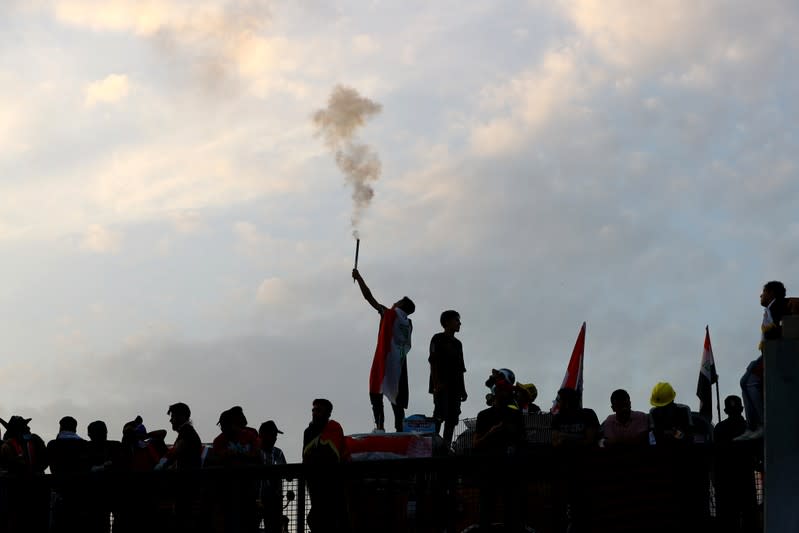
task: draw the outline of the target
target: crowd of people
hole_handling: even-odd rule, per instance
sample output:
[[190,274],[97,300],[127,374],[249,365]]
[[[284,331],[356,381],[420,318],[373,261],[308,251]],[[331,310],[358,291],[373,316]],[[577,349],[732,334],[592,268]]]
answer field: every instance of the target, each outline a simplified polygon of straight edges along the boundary
[[[166,445],[167,430],[148,431],[141,416],[124,424],[120,441],[109,440],[105,422],[93,421],[86,428],[88,439],[79,436],[77,420],[67,415],[60,420],[57,437],[47,443],[29,429],[30,419],[15,415],[1,423],[5,429],[0,447],[0,472],[20,476],[44,473],[48,467],[53,474],[190,470],[211,466],[226,467],[286,464],[284,453],[275,445],[280,431],[273,420],[264,421],[257,430],[249,426],[242,408],[237,405],[219,414],[220,433],[209,447],[203,444],[191,421],[189,405],[179,402],[168,406],[169,423],[177,436],[171,446]],[[612,412],[601,425],[595,411],[582,405],[581,391],[570,388],[558,390],[551,423],[553,447],[566,449],[632,446],[678,447],[711,440],[722,446],[738,439],[762,438],[763,402],[762,355],[750,365],[741,381],[743,397],[727,396],[724,405],[728,418],[714,427],[687,406],[675,402],[676,392],[668,382],[657,383],[651,392],[649,413],[633,410],[629,394],[621,388],[609,397]],[[402,432],[408,398],[407,355],[411,346],[413,301],[405,296],[389,308],[377,302],[357,269],[351,272],[365,299],[380,315],[379,334],[368,385],[376,433],[385,432],[384,395],[391,401],[395,431]],[[472,442],[476,454],[510,455],[525,448],[526,430],[523,414],[541,412],[535,401],[538,392],[533,384],[518,383],[511,369],[493,370],[486,383],[488,407],[478,414]],[[460,313],[449,309],[440,315],[441,331],[432,337],[429,350],[430,373],[428,391],[433,396],[435,432],[442,435],[443,449],[449,450],[467,393],[464,381],[465,368],[462,344],[456,335],[461,327]],[[221,531],[248,531],[263,520],[267,532],[282,532],[285,526],[283,486],[279,480],[264,480],[241,486],[236,498],[219,495]],[[99,506],[100,511],[92,513],[79,503],[81,497],[67,485],[53,485],[48,507],[25,517],[27,531],[74,531],[77,523],[86,531],[109,531],[110,509]],[[333,405],[326,399],[315,399],[312,405],[312,419],[303,436],[302,462],[312,466],[337,464],[350,460],[344,430],[332,417]],[[346,520],[344,496],[334,479],[312,478],[307,483],[313,506],[307,520],[314,531],[341,531]],[[771,281],[764,286],[760,301],[765,309],[762,330],[763,341],[781,337],[780,319],[789,312],[783,284]],[[174,502],[174,519],[179,531],[195,531],[197,495],[188,490]],[[142,524],[142,515],[139,509],[114,508],[114,531],[138,530]],[[738,499],[718,491],[720,509],[734,508]],[[11,531],[21,530],[18,512],[7,514]],[[6,494],[8,507],[13,507],[13,498]]]
[[[46,444],[29,426],[31,419],[13,415],[8,421],[0,420],[5,430],[0,448],[0,473],[17,477],[43,474],[48,468],[52,474],[63,475],[86,473],[131,473],[165,470],[187,471],[205,467],[233,467],[247,465],[275,465],[286,464],[285,454],[276,445],[278,435],[282,433],[273,420],[264,421],[257,430],[249,426],[242,407],[235,406],[221,413],[218,423],[221,431],[210,446],[204,445],[191,420],[191,410],[187,404],[180,402],[168,406],[169,423],[177,436],[171,445],[166,444],[167,430],[148,431],[140,416],[124,424],[121,440],[109,439],[106,423],[98,420],[90,423],[86,428],[88,439],[79,436],[77,420],[69,415],[60,419],[57,437]],[[110,531],[110,509],[89,514],[89,505],[82,505],[86,495],[70,488],[67,483],[53,486],[49,510],[31,509],[31,513],[10,512],[13,505],[8,503],[8,514],[3,516],[13,522],[5,524],[12,532],[21,525],[16,520],[25,520],[26,530],[43,531]],[[268,531],[282,532],[283,493],[282,483],[266,480],[251,487],[252,496],[238,499],[243,507],[227,514],[222,520],[251,521],[254,525],[263,519]],[[194,506],[197,502],[190,491],[183,491],[184,497],[175,499],[174,514],[179,531],[193,530]],[[134,530],[146,517],[139,509],[131,510],[115,507],[114,511],[114,531]],[[28,498],[20,503],[33,504],[35,499]],[[262,502],[259,513],[256,509],[256,501]]]

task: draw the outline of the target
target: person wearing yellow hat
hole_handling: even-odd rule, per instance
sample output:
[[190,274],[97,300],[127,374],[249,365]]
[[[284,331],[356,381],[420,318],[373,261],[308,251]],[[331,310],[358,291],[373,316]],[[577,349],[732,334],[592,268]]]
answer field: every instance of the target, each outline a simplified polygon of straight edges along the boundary
[[515,387],[516,399],[520,409],[525,413],[538,413],[542,410],[534,402],[537,397],[538,393],[536,386],[532,383],[516,383]]
[[681,445],[687,445],[693,442],[693,429],[691,419],[691,412],[689,407],[675,402],[676,392],[669,382],[659,382],[653,388],[650,399],[651,408],[650,413],[655,441],[658,446]]

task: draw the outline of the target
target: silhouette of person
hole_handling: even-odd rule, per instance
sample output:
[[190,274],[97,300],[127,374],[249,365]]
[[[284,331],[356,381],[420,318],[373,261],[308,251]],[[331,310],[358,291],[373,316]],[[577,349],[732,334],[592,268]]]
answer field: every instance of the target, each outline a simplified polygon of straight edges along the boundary
[[[93,473],[111,471],[120,462],[121,442],[114,440],[108,440],[108,430],[105,422],[98,420],[90,423],[87,427],[87,433],[89,440],[87,444],[89,469]],[[109,533],[111,525],[110,523],[111,499],[101,485],[92,485],[89,494],[89,514],[87,518],[86,530],[90,533]]]
[[716,454],[714,484],[715,490],[717,518],[721,530],[730,533],[756,530],[757,516],[757,507],[754,478],[754,472],[757,460],[751,453],[751,447],[733,441],[747,430],[747,423],[742,414],[744,409],[740,397],[732,395],[724,399],[724,412],[728,415],[726,419],[718,423],[714,429],[714,438]]
[[42,484],[40,478],[48,466],[47,450],[44,441],[29,429],[30,418],[13,416],[6,422],[0,418],[0,423],[6,428],[5,439],[0,447],[0,464],[8,473],[17,477],[14,490],[9,492],[7,502],[7,516],[9,530],[42,533],[47,530],[49,513],[48,512],[50,492],[46,485]]
[[[263,518],[266,533],[280,533],[283,503],[282,478],[268,478],[261,481],[261,500],[263,508]],[[263,464],[268,465],[286,465],[286,459],[282,450],[275,446],[278,434],[284,433],[278,429],[274,421],[270,420],[263,423],[259,428],[259,436],[261,440]]]
[[[218,423],[222,432],[213,440],[213,456],[216,463],[226,467],[234,467],[261,464],[261,444],[256,430],[248,426],[246,417],[241,406],[235,406],[221,413]],[[258,526],[256,503],[257,493],[257,483],[250,479],[231,479],[228,490],[218,491],[217,496],[225,531],[254,532]]]
[[[187,404],[179,402],[169,406],[167,413],[170,417],[170,423],[173,430],[177,432],[177,437],[172,447],[156,466],[155,470],[171,469],[184,471],[201,467],[202,442],[191,421],[191,410]],[[199,497],[199,493],[196,486],[192,484],[191,480],[184,478],[178,478],[176,488],[174,512],[177,532],[188,532],[196,530],[197,525],[194,510],[195,504]]]
[[764,412],[763,383],[763,351],[765,341],[782,338],[781,321],[784,315],[788,313],[785,286],[780,281],[770,281],[764,285],[760,297],[760,303],[764,310],[764,314],[761,326],[761,340],[758,346],[760,353],[759,357],[750,363],[740,381],[744,409],[748,428],[738,439],[742,440],[759,439],[763,437]]
[[[59,431],[55,439],[46,444],[51,473],[56,475],[65,474],[71,474],[89,471],[88,443],[77,434],[77,421],[72,416],[64,416],[59,423]],[[87,515],[84,486],[75,487],[69,482],[56,482],[51,499],[51,521],[50,528],[51,532],[70,532],[80,529],[86,521]]]
[[[315,399],[312,404],[312,420],[303,436],[303,463],[310,466],[327,466],[349,461],[350,457],[341,425],[331,418],[333,406],[328,399]],[[346,501],[341,480],[327,472],[316,476],[309,476],[307,483],[312,506],[308,519],[308,523],[314,533],[342,533],[348,531],[348,522],[346,510]]]
[[370,401],[374,417],[375,431],[385,431],[385,420],[383,400],[384,395],[389,399],[394,414],[395,430],[400,433],[403,429],[404,418],[409,396],[407,366],[407,355],[411,348],[412,322],[409,317],[415,310],[415,304],[407,295],[388,308],[376,301],[358,270],[354,269],[351,276],[357,281],[364,298],[381,316],[377,344],[370,373],[369,386]]
[[465,368],[462,343],[455,335],[461,329],[461,321],[459,313],[453,310],[447,310],[441,314],[440,321],[443,331],[436,334],[432,337],[430,344],[430,352],[428,360],[430,368],[429,393],[433,395],[434,407],[433,415],[436,423],[436,433],[444,425],[443,440],[448,449],[451,445],[453,434],[461,412],[461,403],[467,400],[464,378]]

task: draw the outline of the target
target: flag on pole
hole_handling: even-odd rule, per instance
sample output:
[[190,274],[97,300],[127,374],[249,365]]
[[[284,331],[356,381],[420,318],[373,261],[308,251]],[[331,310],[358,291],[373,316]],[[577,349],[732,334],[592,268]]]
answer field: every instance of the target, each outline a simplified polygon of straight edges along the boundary
[[708,421],[712,421],[712,385],[717,383],[718,380],[711,343],[709,335],[709,329],[706,325],[706,331],[696,394],[700,401],[700,406],[699,410],[700,414],[706,417]]
[[[585,342],[586,330],[586,324],[584,321],[572,352],[566,372],[560,388],[568,388],[576,390],[580,394],[582,394],[583,388],[583,366]],[[552,413],[557,413],[558,409],[557,401],[553,401]]]

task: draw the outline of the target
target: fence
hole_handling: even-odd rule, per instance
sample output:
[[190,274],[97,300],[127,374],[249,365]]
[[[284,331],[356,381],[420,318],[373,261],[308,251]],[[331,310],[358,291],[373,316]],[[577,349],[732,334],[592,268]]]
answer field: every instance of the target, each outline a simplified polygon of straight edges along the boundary
[[[209,532],[254,531],[257,518],[256,487],[260,479],[283,480],[283,494],[293,491],[296,497],[285,509],[290,532],[308,532],[306,520],[309,507],[305,482],[324,481],[325,491],[318,491],[314,496],[326,495],[337,502],[333,512],[340,513],[352,532],[461,532],[480,522],[514,522],[540,533],[564,531],[568,525],[597,533],[612,532],[712,530],[734,531],[713,515],[709,504],[711,479],[720,484],[717,465],[731,460],[736,464],[751,464],[757,453],[748,445],[725,450],[722,462],[719,450],[704,445],[678,450],[650,448],[561,452],[545,445],[531,445],[525,453],[510,457],[463,456],[363,462],[312,468],[302,465],[224,469],[209,468],[186,472],[111,473],[25,478],[0,477],[0,532],[45,531],[52,491],[61,495],[70,512],[62,515],[66,523],[79,524],[81,531],[108,531],[108,516],[113,513],[113,532],[185,530]],[[731,520],[746,531],[758,531],[759,519],[754,497],[755,482],[749,468],[749,479],[725,477],[721,486],[725,495],[735,494]]]

